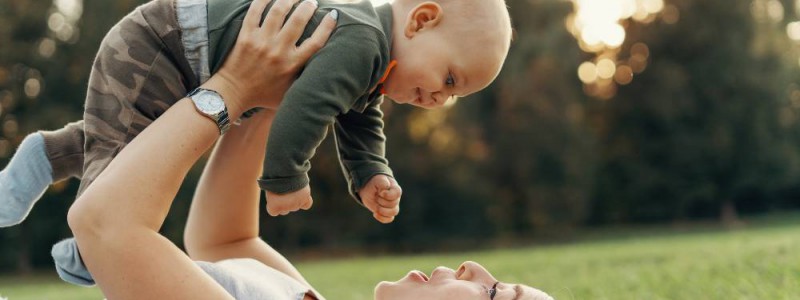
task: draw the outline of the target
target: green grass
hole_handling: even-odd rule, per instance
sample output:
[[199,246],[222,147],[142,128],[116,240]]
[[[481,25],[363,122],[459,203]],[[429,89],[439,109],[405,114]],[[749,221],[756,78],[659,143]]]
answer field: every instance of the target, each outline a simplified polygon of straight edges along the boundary
[[[395,280],[403,276],[409,269],[419,269],[428,272],[439,264],[455,268],[463,260],[475,260],[485,265],[502,281],[526,283],[543,289],[558,299],[795,299],[800,296],[800,223],[792,221],[735,230],[704,230],[692,233],[657,230],[657,234],[642,233],[637,237],[600,238],[590,242],[489,251],[467,252],[457,254],[346,259],[342,260],[302,263],[298,266],[312,283],[331,300],[348,299],[372,299],[372,287],[380,280]],[[19,279],[0,276],[0,294],[10,300],[40,299],[103,299],[98,290],[68,286],[60,283],[50,275]]]

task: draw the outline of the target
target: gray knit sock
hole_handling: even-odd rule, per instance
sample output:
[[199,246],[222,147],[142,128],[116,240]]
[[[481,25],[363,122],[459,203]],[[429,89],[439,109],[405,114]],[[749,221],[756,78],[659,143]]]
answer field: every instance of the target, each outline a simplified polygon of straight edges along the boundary
[[57,272],[62,280],[76,285],[87,286],[93,286],[95,283],[93,278],[84,264],[78,250],[76,242],[74,238],[68,238],[54,245],[51,251],[51,254],[54,260]]
[[6,227],[18,224],[26,218],[36,201],[41,197],[52,181],[52,169],[46,153],[43,136],[38,133],[32,133],[25,138],[4,170],[0,171],[0,227]]

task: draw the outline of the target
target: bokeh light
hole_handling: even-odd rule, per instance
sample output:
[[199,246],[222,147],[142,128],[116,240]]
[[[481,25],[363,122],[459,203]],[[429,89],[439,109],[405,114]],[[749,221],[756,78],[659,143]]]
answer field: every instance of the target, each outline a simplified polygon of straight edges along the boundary
[[777,23],[784,19],[785,11],[783,4],[778,0],[753,0],[750,7],[752,16],[758,21],[769,21]]
[[568,28],[573,35],[580,38],[581,42],[585,45],[589,52],[599,52],[605,49],[611,49],[619,47],[625,40],[625,31],[620,21],[636,16],[647,17],[662,10],[664,6],[663,0],[607,0],[603,1],[591,0],[573,0],[575,8],[575,13],[569,20]]
[[30,78],[26,80],[24,87],[24,91],[27,97],[32,98],[34,98],[38,96],[41,91],[41,84],[39,79],[37,78]]
[[650,14],[655,14],[659,12],[664,8],[664,4],[663,0],[645,0],[641,2],[640,2],[643,8],[643,10]]
[[7,111],[11,109],[14,104],[14,94],[7,90],[2,90],[4,91],[0,91],[0,106],[1,106]]
[[50,38],[44,38],[39,42],[38,51],[38,52],[42,57],[49,58],[55,53],[56,48],[56,44],[54,40]]
[[626,85],[633,81],[633,71],[629,66],[625,65],[620,65],[616,70],[614,77],[615,82],[618,84],[622,85]]
[[771,0],[767,1],[767,10],[766,10],[768,18],[774,22],[779,22],[783,20],[784,16],[784,9],[783,5],[780,1],[776,0]]
[[[644,43],[634,43],[630,49],[630,57],[626,59],[618,59],[627,36],[624,25],[629,24],[627,20],[631,19],[635,21],[647,23],[654,21],[659,13],[663,13],[662,20],[667,24],[676,24],[681,16],[676,6],[664,4],[664,0],[573,0],[574,13],[567,17],[566,26],[569,32],[575,36],[582,50],[595,55],[594,61],[588,61],[581,64],[578,69],[578,77],[585,85],[584,89],[587,94],[597,97],[607,99],[613,96],[616,92],[616,84],[623,85],[631,83],[634,74],[643,72],[646,68],[649,56],[649,49]],[[765,5],[764,11],[768,10]]]
[[664,23],[669,24],[675,24],[679,21],[680,17],[680,12],[676,6],[672,5],[666,5],[661,13],[661,17]]
[[787,34],[789,38],[795,41],[800,41],[800,21],[794,21],[796,22],[791,22],[787,24],[787,29],[786,27]]
[[596,81],[598,76],[596,67],[594,63],[590,62],[584,62],[579,66],[578,70],[578,74],[579,78],[583,83],[590,84]]
[[34,99],[40,94],[42,89],[43,81],[41,74],[38,70],[31,68],[26,71],[25,76],[27,78],[24,84],[24,92],[26,96],[30,99]]
[[54,12],[49,16],[47,24],[48,24],[48,27],[51,31],[56,32],[60,31],[62,27],[66,24],[65,18],[62,14],[58,12]]
[[616,70],[616,64],[611,60],[607,58],[604,58],[599,61],[597,65],[597,73],[600,78],[605,79],[609,79],[613,77]]
[[54,0],[53,3],[57,10],[71,23],[77,22],[80,18],[82,14],[83,10],[83,4],[82,0]]
[[[83,12],[83,0],[53,0],[53,11],[48,18],[47,22],[48,28],[54,37],[63,42],[70,43],[74,43],[78,41],[80,33],[77,25]],[[50,46],[48,43],[40,43],[39,53],[44,57],[50,57],[55,51],[55,45]]]
[[15,138],[19,128],[18,127],[18,123],[12,118],[7,118],[9,119],[4,122],[2,127],[4,136],[8,138]]

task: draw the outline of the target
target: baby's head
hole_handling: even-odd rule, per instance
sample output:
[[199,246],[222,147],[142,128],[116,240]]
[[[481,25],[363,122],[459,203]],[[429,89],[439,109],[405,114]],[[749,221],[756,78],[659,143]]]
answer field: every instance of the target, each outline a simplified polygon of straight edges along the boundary
[[504,0],[395,0],[392,5],[393,9],[393,32],[392,59],[397,61],[397,65],[392,69],[384,83],[383,89],[386,95],[398,103],[405,103],[427,108],[441,107],[452,95],[462,97],[484,89],[497,77],[509,50],[511,39],[511,29],[510,18]]

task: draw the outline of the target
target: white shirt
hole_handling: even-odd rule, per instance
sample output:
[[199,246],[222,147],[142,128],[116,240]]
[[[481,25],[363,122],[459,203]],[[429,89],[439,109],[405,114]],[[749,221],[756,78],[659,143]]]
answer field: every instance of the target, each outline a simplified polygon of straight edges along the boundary
[[222,286],[235,298],[239,300],[302,300],[307,293],[311,292],[320,300],[326,300],[317,293],[295,279],[256,260],[248,258],[239,258],[235,259],[229,259],[213,263],[207,262],[196,262],[199,266]]

